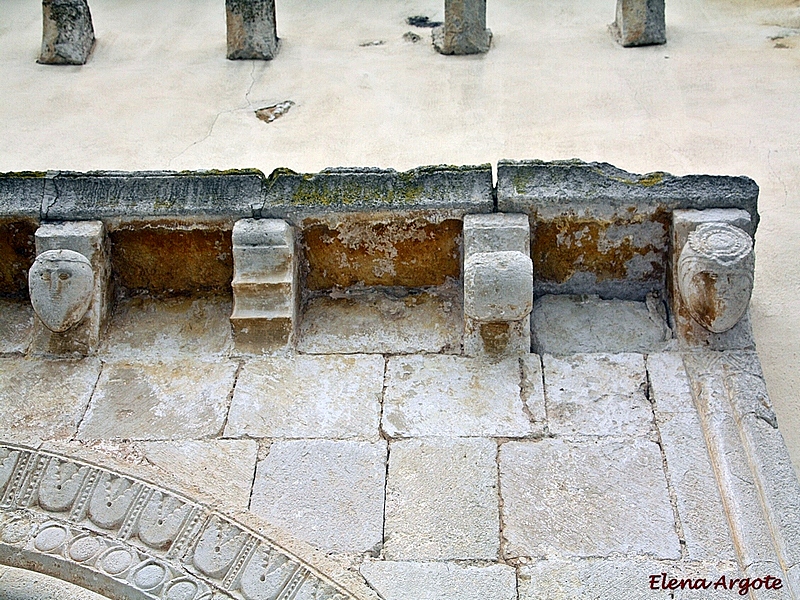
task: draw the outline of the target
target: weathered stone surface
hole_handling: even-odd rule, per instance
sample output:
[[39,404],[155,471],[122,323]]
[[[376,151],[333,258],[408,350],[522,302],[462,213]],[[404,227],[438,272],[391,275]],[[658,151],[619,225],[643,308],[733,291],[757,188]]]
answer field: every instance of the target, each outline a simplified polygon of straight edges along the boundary
[[532,342],[533,351],[543,354],[559,355],[601,352],[611,353],[632,352],[646,353],[667,350],[671,344],[671,331],[666,321],[666,308],[660,299],[648,297],[647,302],[639,302],[620,300],[604,300],[595,295],[547,295],[535,300],[531,320]]
[[[753,348],[754,344],[747,310],[753,278],[753,259],[747,239],[754,232],[754,225],[748,212],[740,209],[708,209],[704,210],[677,210],[673,212],[671,274],[671,309],[678,339],[684,346],[723,350]],[[712,239],[729,240],[738,239],[742,256],[728,257],[717,248],[709,248],[706,238],[710,234]],[[736,306],[736,314],[732,316],[737,322],[723,331],[714,325],[724,313],[731,313],[731,303]],[[727,234],[721,236],[702,232],[710,226],[714,231],[720,227],[732,226],[734,238]],[[716,260],[703,258],[689,244],[690,235],[695,238],[694,244],[704,254],[719,254]],[[742,265],[740,269],[732,269],[731,258]],[[686,300],[687,292],[692,297],[691,306]],[[741,232],[737,237],[736,228]]]
[[677,507],[688,558],[694,560],[720,560],[735,561],[736,557],[726,516],[704,438],[703,431],[692,398],[688,380],[680,354],[652,354],[647,357],[647,368],[656,419],[666,460],[668,479],[676,497]]
[[66,581],[31,571],[9,567],[0,567],[0,597],[6,600],[108,600],[105,597]]
[[310,299],[305,305],[299,329],[298,351],[315,354],[338,353],[397,353],[401,354],[420,353],[460,353],[463,322],[459,295],[449,288],[435,292],[405,293],[399,290],[396,294],[377,290],[349,291],[343,295],[335,294]]
[[210,363],[194,359],[179,359],[143,363],[139,362],[117,361],[106,363],[79,431],[78,440],[104,439],[169,440],[208,438],[218,435],[222,429],[228,407],[228,399],[233,386],[237,365],[229,361]]
[[616,13],[616,19],[611,28],[612,32],[619,43],[624,47],[666,44],[665,19],[665,0],[617,0]]
[[258,170],[234,170],[225,172],[205,171],[188,172],[154,171],[124,172],[110,171],[87,173],[61,171],[49,174],[46,182],[42,213],[43,218],[49,220],[72,220],[106,218],[116,218],[119,223],[161,218],[192,217],[229,220],[253,216],[261,203],[264,175]]
[[250,510],[270,522],[296,534],[301,539],[323,550],[354,553],[378,552],[382,539],[384,495],[386,467],[386,443],[382,441],[376,443],[322,440],[275,441],[271,446],[267,457],[258,463]]
[[77,324],[82,320],[91,303],[95,284],[95,276],[90,262],[84,255],[70,250],[60,249],[46,251],[37,256],[29,272],[29,291],[32,305],[37,316],[47,329],[55,333],[63,333]]
[[[37,221],[33,219],[13,217],[9,219],[0,218],[0,296],[23,298],[28,298],[28,289],[27,273],[35,258],[35,232],[38,227]],[[0,199],[0,211],[3,207],[1,198]]]
[[157,224],[145,223],[123,223],[109,233],[112,250],[112,267],[117,284],[131,294],[148,294],[161,297],[206,294],[230,295],[233,266],[230,226],[225,224],[199,222],[161,221]]
[[43,33],[41,53],[37,62],[44,64],[54,64],[81,65],[85,63],[92,49],[95,39],[90,11],[86,0],[43,0],[42,4],[43,12]]
[[279,48],[279,41],[277,37],[275,11],[275,0],[226,0],[227,48],[227,59],[254,59],[271,60],[276,56]]
[[0,437],[7,441],[36,445],[43,440],[56,438],[65,439],[74,435],[88,404],[101,369],[100,361],[90,358],[77,361],[58,361],[17,358],[2,358],[0,364]]
[[383,386],[384,358],[374,355],[320,356],[296,355],[289,358],[266,358],[247,362],[238,377],[225,432],[225,437],[311,438],[362,439],[377,440],[379,432],[380,405]]
[[465,257],[478,252],[518,251],[530,254],[530,230],[528,214],[491,213],[487,214],[465,215],[463,221],[463,241]]
[[596,557],[620,553],[632,555],[649,555],[661,558],[680,558],[680,547],[658,445],[644,438],[634,438],[624,441],[599,439],[583,442],[571,442],[560,439],[549,439],[533,442],[507,442],[500,447],[499,461],[506,558],[563,556]]
[[438,27],[433,30],[433,43],[437,51],[446,55],[468,55],[488,52],[491,43],[492,33],[486,27],[486,0],[445,0],[445,21],[443,26]]
[[473,253],[465,259],[464,270],[464,309],[467,316],[482,322],[517,321],[527,316],[532,309],[533,299],[533,272],[530,257],[519,251],[502,251]]
[[546,294],[591,294],[629,300],[643,300],[648,292],[664,290],[668,266],[670,211],[676,208],[740,208],[748,211],[756,224],[758,186],[749,178],[696,175],[677,177],[664,173],[653,173],[641,176],[629,173],[607,164],[576,161],[543,162],[539,161],[499,161],[498,166],[497,198],[499,211],[525,213],[531,216],[532,240],[531,254],[535,273],[534,290],[537,297]]
[[[441,355],[390,357],[387,367],[386,374],[382,428],[390,437],[439,436],[490,436],[521,437],[541,432],[541,423],[532,423],[522,402],[520,391],[520,360],[513,358],[494,363],[484,360]],[[543,395],[532,377],[532,387],[527,398],[528,406],[544,405]]]
[[222,355],[230,348],[231,336],[229,317],[231,309],[231,298],[217,296],[194,298],[154,298],[145,296],[119,299],[116,303],[100,351],[101,355],[110,359],[124,357],[134,360],[146,357],[155,358],[169,358],[178,355],[197,356]]
[[33,311],[29,303],[21,300],[0,299],[0,335],[0,354],[25,353],[30,343],[33,330]]
[[457,219],[446,219],[440,222],[432,222],[424,218],[410,218],[406,216],[361,214],[327,218],[327,222],[308,219],[304,224],[301,239],[304,259],[305,287],[311,290],[325,290],[355,286],[389,286],[414,287],[443,286],[450,280],[459,280],[461,273],[461,221]]
[[360,572],[373,587],[387,600],[405,600],[409,598],[416,600],[516,600],[516,573],[512,567],[505,565],[473,566],[455,563],[429,562],[425,563],[380,561],[368,560],[361,565]]
[[[657,561],[650,559],[636,559],[614,558],[608,559],[563,560],[558,559],[538,561],[522,567],[519,572],[519,600],[576,600],[588,598],[595,600],[648,600],[667,597],[683,600],[694,600],[698,598],[720,600],[738,595],[739,587],[732,590],[712,589],[687,589],[663,590],[662,573],[666,573],[666,586],[673,579],[705,579],[714,583],[724,575],[726,579],[743,577],[735,563]],[[654,583],[656,589],[650,589],[650,578],[653,574],[658,576]]]
[[475,559],[496,560],[499,552],[499,527],[496,458],[497,448],[495,441],[481,438],[461,439],[416,439],[391,442],[386,496],[384,543],[384,557],[389,560],[444,560]]
[[346,212],[394,210],[413,211],[433,211],[459,218],[466,213],[488,213],[493,211],[493,190],[491,165],[486,165],[455,167],[445,165],[421,167],[404,172],[398,172],[392,169],[362,168],[339,168],[327,169],[315,174],[301,174],[285,169],[278,169],[269,176],[265,192],[266,198],[260,216],[293,219],[333,212]]
[[545,389],[549,429],[551,433],[613,436],[626,435],[649,435],[653,429],[653,415],[651,405],[646,395],[647,383],[644,356],[637,354],[586,354],[561,357],[543,356]]

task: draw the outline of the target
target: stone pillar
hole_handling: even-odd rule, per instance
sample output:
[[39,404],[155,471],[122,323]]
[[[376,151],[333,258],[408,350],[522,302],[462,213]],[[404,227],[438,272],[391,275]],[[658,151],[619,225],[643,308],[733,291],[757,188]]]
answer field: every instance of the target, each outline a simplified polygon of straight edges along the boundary
[[753,228],[749,213],[739,209],[709,209],[705,210],[677,210],[673,211],[671,259],[671,309],[674,329],[683,346],[705,347],[720,350],[752,347],[753,342],[747,312],[753,285],[754,259],[752,234]]
[[533,275],[530,254],[530,233],[528,217],[523,214],[481,214],[464,216],[464,353],[469,356],[486,355],[500,357],[530,352],[530,317],[533,301]]
[[616,19],[611,28],[613,34],[621,45],[627,47],[662,44],[666,43],[665,26],[665,0],[617,0],[616,13]]
[[227,58],[232,60],[237,59],[250,59],[271,60],[277,55],[279,48],[279,41],[277,37],[275,11],[275,0],[226,0],[227,46]]
[[92,49],[95,39],[90,11],[86,0],[43,0],[42,4],[43,12],[43,34],[41,52],[38,62],[42,64],[54,64],[81,65],[85,63]]
[[233,311],[231,317],[235,349],[240,352],[257,354],[274,352],[291,347],[294,340],[294,327],[297,319],[298,303],[298,271],[293,228],[281,219],[243,219],[236,222],[233,229],[233,243],[234,275],[232,284],[234,297]]
[[486,28],[486,0],[445,0],[445,24],[433,30],[433,42],[437,51],[446,55],[463,55],[485,53],[489,50],[492,35],[490,30]]
[[108,319],[111,292],[110,281],[110,261],[103,223],[98,221],[43,224],[35,233],[37,258],[29,271],[29,289],[31,301],[36,314],[32,350],[36,354],[68,355],[89,355],[95,351],[100,341],[100,335]]

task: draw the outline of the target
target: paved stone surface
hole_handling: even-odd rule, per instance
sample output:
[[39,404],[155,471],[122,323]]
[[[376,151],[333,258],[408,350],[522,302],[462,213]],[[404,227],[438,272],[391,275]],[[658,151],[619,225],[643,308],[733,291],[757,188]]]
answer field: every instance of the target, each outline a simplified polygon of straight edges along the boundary
[[558,355],[599,352],[613,353],[622,352],[638,352],[642,353],[666,350],[671,343],[671,332],[666,322],[666,309],[659,299],[642,302],[619,300],[605,300],[593,295],[545,295],[535,301],[531,317],[532,345],[535,352]]
[[461,302],[451,293],[437,294],[422,293],[400,297],[395,297],[376,292],[365,292],[336,298],[325,296],[311,299],[306,305],[300,326],[298,350],[308,353],[397,353],[434,352],[459,353],[463,326],[461,319]]
[[547,355],[543,356],[545,389],[549,430],[556,434],[611,435],[647,435],[653,430],[653,418],[652,407],[645,394],[647,384],[644,357],[638,354],[586,354],[559,358]]
[[[679,600],[738,598],[738,590],[707,589],[703,590],[689,589],[662,590],[662,573],[667,573],[667,586],[671,579],[705,579],[716,583],[723,574],[728,579],[741,577],[735,563],[668,562],[645,559],[617,559],[557,560],[539,561],[521,568],[519,574],[519,600],[581,600],[589,598],[593,600],[651,600],[655,598],[673,598]],[[654,585],[658,586],[657,590],[650,589],[650,575],[658,575]]]
[[333,438],[340,439],[357,438],[377,441],[379,433],[380,405],[383,386],[384,360],[382,356],[359,355],[337,356],[309,356],[297,355],[290,358],[269,358],[247,362],[239,375],[225,432],[226,437],[245,436],[279,438]]
[[0,354],[7,353],[25,353],[30,343],[33,330],[33,310],[29,302],[25,301],[5,299],[0,299],[0,335]]
[[274,441],[266,458],[258,463],[250,510],[275,526],[291,532],[296,537],[324,550],[349,553],[379,552],[383,533],[382,529],[386,467],[386,443],[319,440]]
[[175,298],[155,299],[147,297],[136,297],[120,300],[115,304],[113,314],[100,352],[102,356],[114,357],[129,356],[134,359],[145,356],[154,358],[161,357],[170,357],[177,354],[208,355],[222,354],[229,349],[231,341],[230,325],[231,303],[230,298]]
[[214,363],[186,359],[143,363],[121,361],[106,363],[81,426],[77,437],[82,440],[103,439],[166,440],[206,438],[216,436],[221,432],[227,411],[237,365],[229,361]]
[[43,439],[67,439],[74,435],[88,404],[101,370],[100,362],[94,358],[88,358],[78,361],[58,361],[16,358],[0,358],[0,439],[37,446]]
[[556,438],[532,442],[509,442],[501,446],[499,460],[506,557],[591,556],[608,556],[615,553],[634,555],[646,554],[662,558],[680,558],[680,548],[658,445],[641,437],[622,441],[602,440],[571,443]]
[[375,561],[365,561],[360,568],[360,572],[373,587],[387,600],[405,600],[411,598],[415,600],[516,600],[516,573],[512,567],[505,565],[473,566],[454,563],[430,563]]
[[[525,412],[520,395],[520,361],[515,358],[494,363],[486,360],[439,355],[390,357],[387,367],[382,428],[391,437],[433,436],[500,436],[517,437],[530,435],[541,428],[533,424]],[[534,387],[527,393],[527,405],[535,407],[543,402],[541,392]]]
[[384,557],[389,560],[412,560],[497,559],[499,547],[499,529],[496,461],[497,448],[494,441],[485,439],[413,439],[393,442],[390,447],[388,477],[386,494]]
[[673,353],[651,354],[647,359],[648,374],[654,403],[656,419],[667,464],[668,478],[675,494],[677,507],[688,558],[695,560],[722,560],[735,561],[736,557],[727,520],[698,415],[693,403],[690,387],[681,356]]

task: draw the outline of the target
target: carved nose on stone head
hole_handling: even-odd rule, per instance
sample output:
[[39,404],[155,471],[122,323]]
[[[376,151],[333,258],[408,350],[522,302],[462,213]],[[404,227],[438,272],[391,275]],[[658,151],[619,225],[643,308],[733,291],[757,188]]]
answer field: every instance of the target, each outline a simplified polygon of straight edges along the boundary
[[754,261],[753,240],[744,230],[726,223],[703,223],[689,234],[687,242],[681,252],[678,264],[678,288],[684,303],[693,319],[705,328],[715,333],[721,333],[735,327],[747,309],[753,288]]
[[94,288],[95,277],[90,261],[81,253],[63,249],[43,252],[36,259],[30,270],[28,279],[31,302],[36,314],[47,328],[58,333],[64,332],[80,322],[90,306]]

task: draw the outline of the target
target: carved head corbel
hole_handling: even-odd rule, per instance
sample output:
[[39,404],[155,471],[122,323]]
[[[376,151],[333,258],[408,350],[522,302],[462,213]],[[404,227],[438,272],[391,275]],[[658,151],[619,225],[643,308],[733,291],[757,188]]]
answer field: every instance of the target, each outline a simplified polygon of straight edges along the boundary
[[70,250],[60,249],[47,251],[38,255],[29,271],[28,280],[31,303],[35,312],[45,326],[53,332],[62,333],[70,329],[81,321],[89,308],[92,300],[95,276],[91,263],[83,254]]

